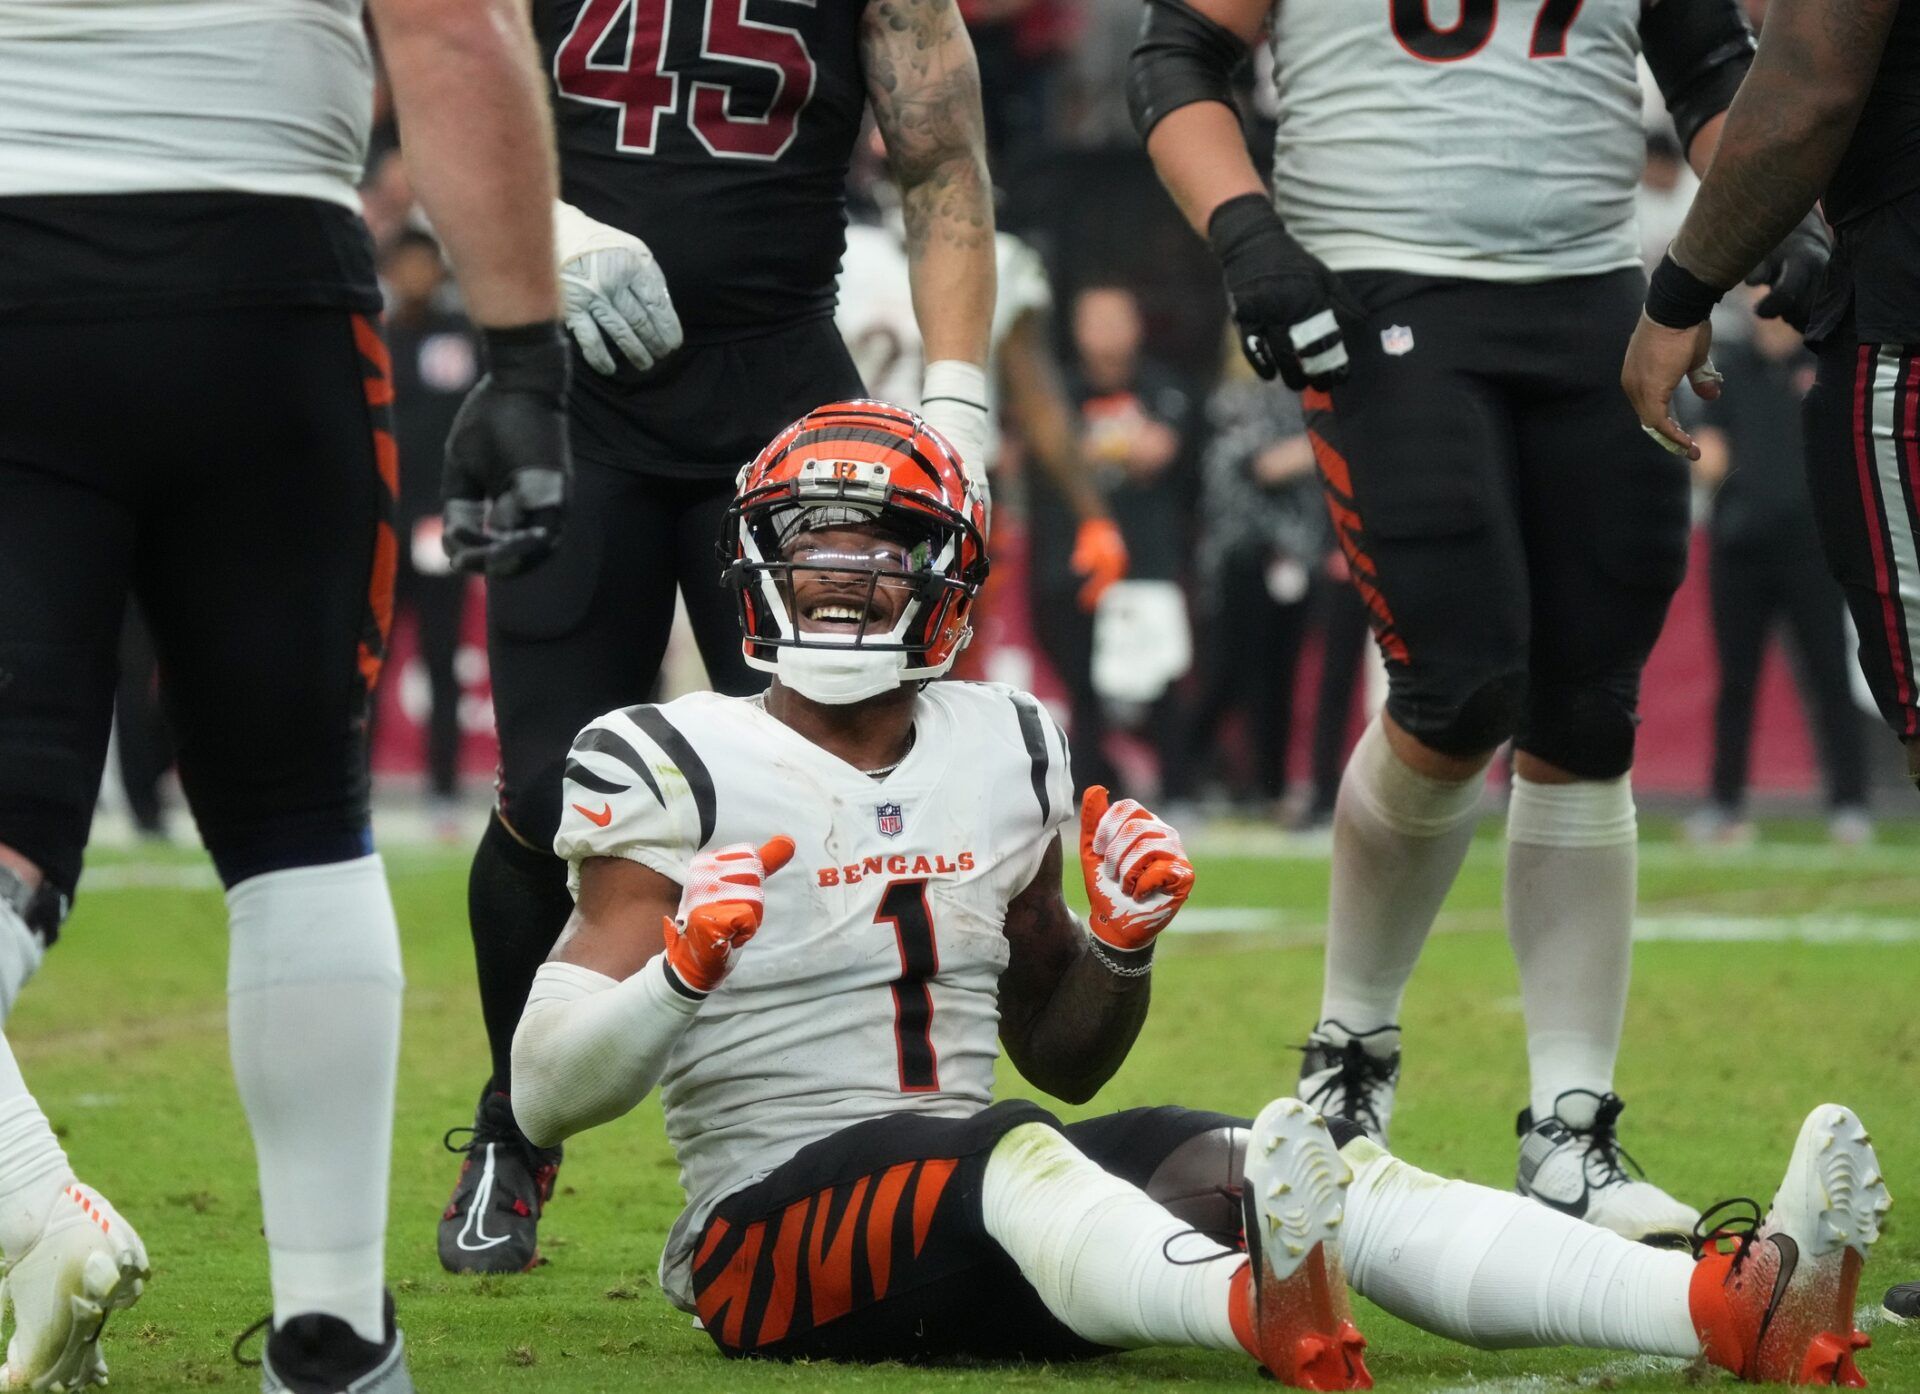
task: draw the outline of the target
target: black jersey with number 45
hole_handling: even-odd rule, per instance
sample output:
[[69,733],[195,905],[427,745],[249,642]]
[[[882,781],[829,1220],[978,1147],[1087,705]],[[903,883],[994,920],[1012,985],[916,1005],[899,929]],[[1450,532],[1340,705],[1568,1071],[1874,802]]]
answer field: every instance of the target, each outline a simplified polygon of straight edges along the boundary
[[590,216],[643,238],[659,260],[690,342],[710,342],[760,333],[831,313],[845,230],[844,182],[866,99],[858,36],[865,0],[535,0],[536,25],[554,95],[563,198]]

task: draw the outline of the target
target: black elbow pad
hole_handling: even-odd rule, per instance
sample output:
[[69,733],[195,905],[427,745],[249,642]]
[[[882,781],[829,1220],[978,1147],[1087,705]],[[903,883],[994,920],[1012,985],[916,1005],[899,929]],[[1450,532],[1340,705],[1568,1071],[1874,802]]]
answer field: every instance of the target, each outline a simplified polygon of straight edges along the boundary
[[1139,39],[1129,61],[1127,92],[1132,121],[1143,142],[1157,123],[1175,109],[1198,102],[1217,101],[1232,107],[1232,76],[1249,51],[1237,35],[1180,0],[1147,0]]
[[1751,63],[1756,41],[1738,0],[1658,0],[1644,14],[1640,27],[1643,51],[1673,119],[1685,157],[1698,130],[1730,104]]

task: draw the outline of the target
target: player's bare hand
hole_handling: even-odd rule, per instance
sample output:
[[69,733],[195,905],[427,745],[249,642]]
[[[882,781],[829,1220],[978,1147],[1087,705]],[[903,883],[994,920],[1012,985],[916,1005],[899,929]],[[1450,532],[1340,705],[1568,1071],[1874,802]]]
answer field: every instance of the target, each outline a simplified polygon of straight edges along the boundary
[[1194,871],[1175,829],[1131,798],[1110,806],[1107,788],[1091,786],[1082,797],[1080,850],[1084,880],[1091,908],[1090,930],[1100,941],[1118,950],[1131,951],[1148,947],[1183,905],[1193,885]]
[[614,376],[618,367],[608,347],[609,340],[635,369],[645,372],[681,346],[684,333],[662,272],[650,249],[638,237],[596,221],[563,202],[555,208],[555,232],[566,325],[591,369],[604,376]]
[[686,987],[700,993],[711,992],[727,976],[734,952],[755,937],[764,916],[764,880],[786,865],[796,850],[792,838],[779,835],[757,848],[747,843],[732,844],[698,855],[690,864],[677,915],[664,921],[665,950],[669,966]]
[[1264,195],[1246,194],[1223,202],[1209,220],[1208,240],[1222,267],[1242,350],[1261,378],[1280,377],[1291,390],[1326,389],[1347,379],[1350,364],[1341,321],[1351,328],[1365,317],[1335,274],[1294,239]]
[[1089,612],[1095,609],[1102,594],[1113,584],[1125,577],[1129,564],[1128,552],[1119,528],[1110,518],[1098,517],[1084,519],[1079,526],[1070,560],[1071,569],[1084,579],[1078,595],[1080,607]]
[[557,545],[567,508],[572,472],[564,400],[571,367],[557,324],[546,324],[483,331],[489,370],[464,401],[448,434],[443,477],[443,549],[454,568],[497,576],[513,575],[544,559]]
[[1706,322],[1681,330],[1656,324],[1643,313],[1630,342],[1622,372],[1621,383],[1646,433],[1670,452],[1697,461],[1700,457],[1699,446],[1671,415],[1672,398],[1682,378],[1689,379],[1697,394],[1707,400],[1717,399],[1723,379],[1710,363],[1711,325]]

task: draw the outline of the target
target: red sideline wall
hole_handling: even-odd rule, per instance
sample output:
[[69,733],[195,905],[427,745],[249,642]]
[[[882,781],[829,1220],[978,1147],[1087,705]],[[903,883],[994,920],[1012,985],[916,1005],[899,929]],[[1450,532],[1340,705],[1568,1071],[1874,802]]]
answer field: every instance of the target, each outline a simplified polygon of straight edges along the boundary
[[[1704,788],[1711,751],[1711,710],[1717,677],[1707,609],[1705,540],[1696,535],[1689,572],[1646,673],[1635,783],[1643,792],[1694,793]],[[1817,769],[1797,697],[1778,648],[1769,657],[1762,681],[1753,750],[1753,787],[1757,793],[1804,793],[1817,787]],[[411,618],[403,612],[396,620],[390,657],[379,693],[374,759],[381,774],[419,774],[427,687],[417,661]],[[463,768],[470,776],[490,778],[495,764],[480,587],[475,582],[467,616],[462,655]],[[1025,540],[1011,520],[996,529],[995,573],[977,626],[983,647],[994,645],[1032,646],[1025,607]],[[1318,656],[1310,652],[1302,665],[1292,769],[1304,775],[1310,699]],[[1035,662],[1035,685],[1043,697],[1057,697],[1059,689],[1043,662]]]

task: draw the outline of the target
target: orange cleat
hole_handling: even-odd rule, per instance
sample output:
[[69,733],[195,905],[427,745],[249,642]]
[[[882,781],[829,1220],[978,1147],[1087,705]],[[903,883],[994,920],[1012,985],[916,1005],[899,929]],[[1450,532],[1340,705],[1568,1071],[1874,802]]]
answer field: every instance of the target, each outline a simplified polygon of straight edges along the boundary
[[1374,1386],[1364,1360],[1365,1341],[1353,1321],[1335,1239],[1353,1174],[1338,1152],[1321,1116],[1299,1100],[1283,1099],[1268,1105],[1255,1120],[1246,1156],[1242,1201],[1249,1262],[1234,1278],[1232,1314],[1235,1332],[1249,1352],[1282,1384],[1314,1391],[1368,1389]]
[[[1855,1362],[1855,1352],[1871,1344],[1852,1322],[1860,1274],[1890,1201],[1869,1136],[1851,1110],[1829,1103],[1816,1109],[1803,1124],[1785,1177],[1763,1221],[1753,1201],[1731,1201],[1715,1207],[1701,1221],[1690,1295],[1691,1314],[1709,1360],[1749,1381],[1859,1388],[1868,1383]],[[1715,1214],[1739,1206],[1750,1212],[1709,1230]]]

